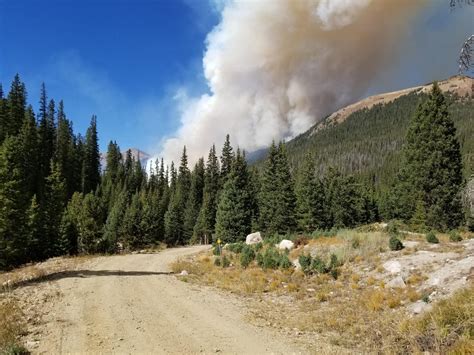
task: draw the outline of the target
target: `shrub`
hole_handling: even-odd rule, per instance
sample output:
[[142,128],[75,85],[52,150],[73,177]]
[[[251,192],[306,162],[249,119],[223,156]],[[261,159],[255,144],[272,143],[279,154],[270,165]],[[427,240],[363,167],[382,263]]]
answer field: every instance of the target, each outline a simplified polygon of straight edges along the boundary
[[263,268],[264,264],[263,259],[264,259],[262,254],[260,253],[258,254],[257,254],[256,258],[257,264],[258,266]]
[[276,269],[279,267],[280,255],[278,251],[274,248],[267,248],[263,255],[263,268],[266,269]]
[[404,247],[402,243],[397,237],[393,236],[389,238],[389,246],[390,250],[395,251],[402,250]]
[[261,242],[254,244],[253,247],[256,252],[260,251],[262,249],[263,245],[263,243]]
[[303,254],[299,256],[299,262],[304,273],[306,273],[310,272],[312,261],[311,255],[305,255]]
[[235,243],[229,244],[227,248],[228,248],[228,250],[237,254],[241,253],[243,249],[243,248],[247,245],[242,242],[237,242]]
[[430,231],[426,236],[426,240],[428,243],[432,243],[435,244],[439,243],[439,239],[438,239],[433,231]]
[[316,256],[311,262],[311,270],[315,271],[321,274],[328,272],[324,263],[320,257]]
[[255,252],[252,247],[246,245],[242,248],[242,252],[240,258],[240,262],[242,267],[246,268],[255,258]]
[[230,266],[230,261],[226,255],[224,255],[222,259],[222,267],[226,268]]
[[449,233],[449,237],[450,241],[455,242],[463,241],[462,240],[462,238],[460,234],[453,230]]
[[217,266],[221,266],[221,262],[220,258],[216,258],[214,261],[214,265]]
[[280,256],[279,267],[283,269],[289,269],[292,265],[292,264],[287,255],[288,254],[284,254]]

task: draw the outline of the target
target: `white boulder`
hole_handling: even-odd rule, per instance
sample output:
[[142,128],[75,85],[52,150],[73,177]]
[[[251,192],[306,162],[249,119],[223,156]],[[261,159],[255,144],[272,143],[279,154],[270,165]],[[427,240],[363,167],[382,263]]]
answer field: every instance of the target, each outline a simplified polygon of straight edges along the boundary
[[248,235],[247,234],[246,240],[246,244],[249,245],[256,244],[262,242],[263,240],[260,232],[254,232],[256,233],[252,233]]
[[186,276],[190,274],[186,271],[186,270],[182,270],[180,274],[180,276]]
[[391,288],[406,288],[406,285],[402,277],[400,276],[398,276],[396,277],[387,283],[387,286]]
[[383,264],[383,268],[389,272],[393,274],[396,274],[401,272],[402,270],[402,266],[400,262],[395,260],[390,260],[392,261],[388,261]]
[[292,250],[294,247],[294,243],[292,241],[284,239],[284,240],[281,241],[278,246],[278,249],[283,250],[287,249],[288,250]]

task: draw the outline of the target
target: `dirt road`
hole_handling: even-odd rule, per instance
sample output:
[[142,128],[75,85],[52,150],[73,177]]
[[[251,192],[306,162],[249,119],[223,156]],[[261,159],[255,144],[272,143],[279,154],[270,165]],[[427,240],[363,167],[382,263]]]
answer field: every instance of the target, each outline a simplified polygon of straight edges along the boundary
[[186,284],[169,273],[169,264],[179,257],[201,251],[207,247],[197,246],[185,248],[169,249],[157,254],[140,254],[97,258],[81,266],[81,270],[66,273],[50,283],[62,295],[52,300],[52,310],[45,318],[46,324],[41,328],[40,341],[32,351],[36,353],[169,353],[178,354],[200,353],[237,353],[241,354],[290,353],[301,353],[296,345],[269,330],[255,327],[244,320],[245,308],[238,300],[206,288],[202,289]]

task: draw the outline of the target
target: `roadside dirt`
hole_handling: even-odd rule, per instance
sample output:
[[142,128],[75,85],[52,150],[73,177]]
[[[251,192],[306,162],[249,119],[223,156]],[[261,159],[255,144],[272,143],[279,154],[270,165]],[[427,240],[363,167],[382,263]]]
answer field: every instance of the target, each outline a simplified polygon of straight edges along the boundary
[[199,288],[178,280],[170,273],[169,264],[178,258],[205,250],[205,245],[185,248],[169,249],[157,254],[140,254],[95,258],[80,265],[79,269],[58,274],[39,284],[29,285],[16,290],[17,296],[29,300],[30,313],[41,311],[42,315],[36,322],[31,322],[26,344],[32,353],[181,353],[244,353],[251,354],[306,353],[291,337],[283,338],[271,330],[251,325],[246,319],[246,304],[231,295],[225,295],[208,288]]

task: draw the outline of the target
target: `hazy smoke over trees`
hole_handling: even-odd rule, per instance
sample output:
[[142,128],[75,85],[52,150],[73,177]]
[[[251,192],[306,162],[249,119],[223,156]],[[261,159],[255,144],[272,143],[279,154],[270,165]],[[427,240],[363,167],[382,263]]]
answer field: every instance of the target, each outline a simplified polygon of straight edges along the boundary
[[268,146],[273,139],[287,139],[305,131],[316,122],[332,111],[356,100],[365,93],[380,70],[391,63],[401,39],[406,36],[418,11],[427,2],[408,0],[286,0],[254,1],[234,0],[225,2],[221,14],[221,21],[207,37],[207,47],[203,60],[204,73],[211,93],[195,98],[186,98],[182,103],[181,125],[175,136],[164,141],[161,154],[167,159],[176,159],[181,153],[184,144],[194,156],[190,156],[191,161],[205,155],[212,143],[221,144],[222,137],[230,132],[233,143],[249,151]]

